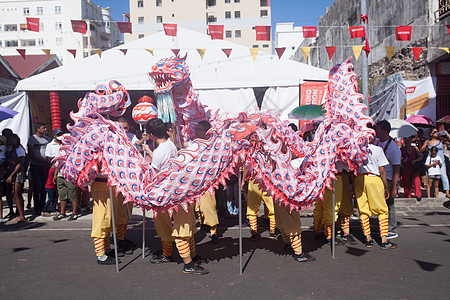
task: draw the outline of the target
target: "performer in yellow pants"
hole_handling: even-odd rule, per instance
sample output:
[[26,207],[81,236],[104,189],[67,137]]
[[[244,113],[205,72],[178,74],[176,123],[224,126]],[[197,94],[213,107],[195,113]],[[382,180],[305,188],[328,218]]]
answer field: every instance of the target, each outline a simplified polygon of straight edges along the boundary
[[[92,231],[91,236],[94,240],[95,250],[97,257],[97,262],[100,264],[115,264],[115,260],[112,255],[110,255],[111,250],[110,245],[110,233],[113,232],[112,222],[110,192],[106,182],[107,181],[106,177],[97,177],[91,186],[91,191],[93,199]],[[128,222],[132,207],[131,204],[123,204],[124,198],[121,193],[116,196],[115,192],[115,188],[113,188],[113,200],[116,228],[117,232],[119,256],[123,256],[125,254],[132,254],[133,252],[125,241],[125,235]]]
[[302,249],[301,236],[302,231],[299,212],[295,209],[290,212],[288,207],[274,203],[274,214],[276,221],[276,225],[279,229],[282,235],[283,241],[286,249],[290,244],[294,252],[294,261],[299,262],[314,261],[315,257],[306,253],[304,253]]
[[323,202],[325,202],[321,199],[318,199],[314,204],[313,215],[314,235],[314,239],[316,240],[320,240],[324,238],[325,238],[323,231]]
[[219,222],[217,212],[215,195],[211,194],[210,192],[206,192],[202,197],[201,195],[199,201],[196,202],[197,206],[197,211],[199,215],[201,224],[206,225],[210,227],[211,242],[214,244],[218,243],[217,230],[217,226]]
[[252,235],[251,240],[259,240],[260,236],[257,230],[257,217],[259,213],[259,209],[261,205],[261,201],[263,200],[269,211],[270,229],[269,237],[276,240],[275,228],[276,224],[274,213],[274,206],[272,197],[267,195],[267,193],[262,191],[252,178],[252,180],[250,180],[248,185],[247,204],[247,217],[250,223],[251,231]]

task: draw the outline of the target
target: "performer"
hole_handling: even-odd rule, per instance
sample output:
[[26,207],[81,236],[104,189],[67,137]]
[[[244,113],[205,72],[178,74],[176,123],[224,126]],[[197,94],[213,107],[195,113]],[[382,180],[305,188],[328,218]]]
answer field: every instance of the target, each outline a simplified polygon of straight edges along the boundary
[[313,216],[314,237],[314,239],[320,241],[326,239],[326,238],[323,231],[323,204],[324,200],[319,199],[314,203]]
[[[154,215],[154,222],[157,233],[161,239],[163,246],[163,251],[154,255],[150,261],[152,263],[163,263],[171,261],[172,245],[174,241],[181,257],[184,263],[183,272],[187,274],[195,274],[202,275],[210,273],[200,266],[201,258],[196,255],[196,251],[194,237],[196,231],[194,209],[193,205],[189,205],[187,213],[183,208],[179,207],[178,211],[174,210],[171,218],[168,211],[158,213]],[[144,144],[144,149],[152,158],[152,166],[157,173],[162,170],[170,158],[175,155],[177,151],[176,147],[170,139],[167,133],[167,128],[161,119],[155,118],[148,123],[150,138],[156,143],[157,148],[152,152],[148,146]]]
[[378,216],[379,222],[382,249],[393,249],[398,246],[387,239],[388,233],[388,207],[385,200],[389,198],[389,190],[384,167],[389,164],[381,148],[369,143],[367,159],[365,163],[358,168],[358,174],[355,179],[354,184],[355,194],[357,201],[363,232],[366,238],[366,247],[372,247],[374,243],[371,234],[369,219],[370,215]]

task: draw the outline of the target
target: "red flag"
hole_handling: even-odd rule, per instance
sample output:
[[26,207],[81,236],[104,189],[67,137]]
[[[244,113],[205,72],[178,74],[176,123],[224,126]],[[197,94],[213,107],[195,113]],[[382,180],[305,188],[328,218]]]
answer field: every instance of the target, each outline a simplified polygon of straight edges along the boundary
[[449,35],[450,35],[450,25],[446,25]]
[[39,18],[33,18],[27,17],[27,28],[30,32],[31,31],[39,32]]
[[280,48],[275,48],[276,51],[279,58],[280,59],[283,54],[284,53],[286,48],[284,47]]
[[24,59],[26,58],[25,55],[26,50],[24,49],[16,49],[19,53]]
[[363,46],[362,51],[363,49],[366,53],[367,56],[369,54],[371,50],[370,49],[369,43],[367,37],[366,39],[366,44],[367,45]]
[[360,19],[360,25],[363,21],[363,23],[367,23],[368,25],[368,18],[367,14],[361,14]]
[[179,56],[178,55],[180,51],[180,49],[171,49],[171,50],[174,54],[175,56]]
[[128,50],[126,49],[118,49],[123,52],[124,55],[126,55]]
[[333,56],[337,48],[336,46],[332,47],[326,47],[326,50],[328,54],[329,60],[330,58],[330,61]]
[[255,26],[256,34],[256,40],[259,41],[270,41],[270,30],[271,26]]
[[166,35],[171,36],[177,36],[177,24],[163,24],[164,30]]
[[227,58],[229,58],[232,51],[232,49],[222,49],[222,51],[226,54]]
[[209,31],[211,39],[212,40],[218,39],[223,40],[224,26],[225,25],[209,25]]
[[358,38],[366,37],[366,33],[365,28],[364,26],[349,26],[349,27],[351,38]]
[[67,51],[71,53],[74,57],[75,58],[76,58],[76,54],[77,50],[75,49],[67,49]]
[[117,22],[118,30],[119,28],[120,33],[132,33],[132,23],[130,22]]
[[315,38],[317,35],[317,27],[313,26],[303,26],[303,38]]
[[71,20],[72,26],[72,28],[74,32],[78,32],[84,34],[86,34],[87,30],[87,25],[85,21],[81,20]]
[[417,61],[420,56],[422,52],[423,47],[412,47],[412,51],[414,56],[415,61]]
[[396,40],[401,41],[409,41],[411,40],[411,36],[412,26],[400,26],[396,27]]

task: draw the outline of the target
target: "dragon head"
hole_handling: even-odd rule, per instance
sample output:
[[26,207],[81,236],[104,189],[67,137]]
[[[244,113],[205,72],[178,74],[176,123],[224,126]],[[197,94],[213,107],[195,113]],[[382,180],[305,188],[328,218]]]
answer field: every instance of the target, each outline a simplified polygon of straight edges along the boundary
[[149,72],[149,76],[153,81],[156,88],[154,92],[155,94],[166,93],[170,91],[175,86],[185,83],[189,78],[190,74],[188,66],[185,62],[186,56],[182,58],[178,57],[166,58],[159,60],[156,64],[152,66],[151,72]]

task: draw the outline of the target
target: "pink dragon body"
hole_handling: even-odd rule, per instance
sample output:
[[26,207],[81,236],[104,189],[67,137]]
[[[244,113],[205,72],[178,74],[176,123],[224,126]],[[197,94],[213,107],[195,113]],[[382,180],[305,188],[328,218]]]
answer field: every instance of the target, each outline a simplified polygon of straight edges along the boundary
[[[95,124],[85,118],[73,119],[77,122],[71,129],[71,136],[68,140],[65,157],[58,158],[58,165],[65,177],[81,186],[87,185],[99,170],[94,164],[100,165],[102,173],[107,173],[110,183],[118,187],[128,201],[132,201],[144,208],[162,211],[184,208],[205,192],[215,188],[232,174],[235,166],[242,163],[250,169],[252,177],[278,202],[296,209],[307,207],[320,198],[336,173],[335,162],[339,160],[347,164],[352,171],[363,163],[369,138],[373,136],[373,130],[367,128],[367,124],[374,121],[363,114],[364,105],[358,102],[363,96],[357,93],[356,75],[349,59],[331,70],[324,107],[326,111],[324,120],[320,125],[312,143],[305,142],[277,115],[262,112],[240,113],[238,117],[214,114],[199,102],[190,82],[188,69],[183,58],[163,59],[152,68],[151,74],[157,86],[155,93],[172,93],[178,121],[187,139],[193,139],[195,125],[202,120],[209,120],[213,126],[209,132],[210,136],[208,140],[195,139],[189,148],[180,150],[177,157],[170,160],[164,169],[156,175],[132,145],[127,142],[121,128],[95,113]],[[294,167],[291,161],[298,157],[305,157],[301,167]],[[104,129],[102,135],[92,136],[95,126]],[[89,152],[90,159],[81,158]],[[84,162],[76,164],[76,159],[80,159]],[[81,102],[86,101],[89,94]]]

